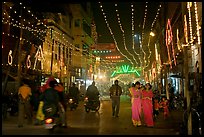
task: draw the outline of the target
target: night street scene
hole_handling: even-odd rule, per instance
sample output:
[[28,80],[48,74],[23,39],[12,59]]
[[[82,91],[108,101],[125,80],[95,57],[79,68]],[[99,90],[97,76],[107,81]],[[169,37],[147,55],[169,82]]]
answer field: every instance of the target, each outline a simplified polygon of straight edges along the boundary
[[202,2],[177,2],[125,1],[53,1],[43,1],[25,0],[21,2],[16,1],[2,2],[2,135],[183,135],[203,135],[204,125],[202,78]]

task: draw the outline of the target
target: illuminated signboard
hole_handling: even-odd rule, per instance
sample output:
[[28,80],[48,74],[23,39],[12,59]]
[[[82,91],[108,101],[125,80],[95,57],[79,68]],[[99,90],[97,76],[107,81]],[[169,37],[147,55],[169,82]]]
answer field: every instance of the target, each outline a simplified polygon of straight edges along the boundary
[[117,67],[115,71],[112,73],[111,77],[115,76],[117,74],[125,74],[134,73],[138,76],[140,76],[140,73],[137,71],[141,70],[141,68],[137,69],[134,68],[129,66],[130,65],[122,65],[121,67]]

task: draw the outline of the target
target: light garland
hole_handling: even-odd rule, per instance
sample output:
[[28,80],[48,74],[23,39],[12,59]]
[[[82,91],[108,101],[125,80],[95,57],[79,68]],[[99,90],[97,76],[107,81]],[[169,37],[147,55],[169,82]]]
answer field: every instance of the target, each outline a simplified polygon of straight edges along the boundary
[[[135,34],[134,27],[134,6],[135,5],[131,4],[131,8],[132,14],[131,13],[132,17],[132,24],[131,22],[132,28],[132,42],[133,40],[132,48],[135,54],[138,56],[140,63],[141,65],[141,60],[140,56],[135,50],[135,41],[134,43],[135,39],[135,37],[134,39],[135,36],[134,32]],[[138,63],[137,62],[137,64],[138,64]]]
[[13,59],[12,54],[12,50],[10,50],[8,56],[8,64],[11,65],[12,65]]
[[30,55],[27,56],[26,65],[28,69],[31,67]]
[[117,49],[127,60],[129,60],[132,65],[134,65],[134,63],[125,55],[121,52],[119,48],[115,39],[115,37],[112,31],[112,29],[111,29],[109,24],[105,15],[106,15],[103,9],[103,7],[101,3],[102,2],[99,2],[100,6],[102,12],[107,26],[110,32],[110,34],[111,34]]
[[185,40],[185,44],[188,44],[188,31],[187,22],[186,15],[184,15],[184,34]]
[[192,47],[193,44],[193,39],[192,30],[192,26],[191,13],[190,9],[192,6],[192,2],[187,2],[187,7],[189,15],[189,21],[190,35],[190,40],[191,38],[190,43]]
[[173,37],[171,25],[170,20],[169,18],[167,23],[166,30],[166,44],[168,51],[168,55],[170,66],[170,68],[172,68],[172,64],[170,54],[169,47],[171,44],[173,55],[175,67],[176,65],[176,60],[174,48],[173,44],[173,40],[172,37]]
[[138,64],[138,63],[133,55],[134,54],[131,54],[128,50],[126,45],[125,36],[123,28],[121,24],[120,17],[119,12],[118,14],[117,4],[115,4],[117,16],[118,21],[120,28],[121,31],[123,36],[123,41],[125,49],[126,50],[128,54],[132,56],[136,64]]
[[197,2],[194,2],[195,14],[196,23],[197,37],[197,41],[200,46],[201,42],[200,37],[200,31],[199,33],[200,29],[198,21],[198,13],[197,6]]
[[143,61],[143,66],[146,62],[146,53],[143,49],[143,46],[144,34],[145,23],[147,15],[147,10],[148,4],[147,6],[148,2],[146,2],[145,11],[143,23],[142,30],[142,40],[140,37],[140,43],[142,51],[144,56]]
[[37,61],[40,61],[41,63],[41,69],[43,69],[43,60],[44,62],[43,52],[41,47],[40,45],[36,53],[35,58],[34,69],[35,69]]
[[[161,4],[160,4],[155,17],[154,21],[152,23],[151,27],[150,32],[152,32],[152,30],[154,26],[154,25],[156,22],[157,18],[159,15],[160,10],[161,8]],[[149,45],[150,43],[150,36],[151,38],[150,34],[149,37],[148,44],[147,45],[149,50],[148,63],[144,68],[147,68],[149,66],[150,62],[151,53]]]

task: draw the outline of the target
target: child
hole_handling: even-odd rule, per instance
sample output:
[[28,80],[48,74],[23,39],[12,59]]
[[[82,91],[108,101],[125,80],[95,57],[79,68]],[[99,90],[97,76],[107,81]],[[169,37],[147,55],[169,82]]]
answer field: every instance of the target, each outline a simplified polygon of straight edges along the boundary
[[166,97],[162,97],[162,99],[160,103],[160,108],[164,109],[163,110],[163,115],[165,120],[168,116],[169,114],[168,104],[169,106],[168,99],[167,101]]
[[159,107],[160,107],[158,99],[154,99],[154,105],[153,106],[154,110],[153,108],[154,119],[156,119],[157,115],[158,117],[159,111]]

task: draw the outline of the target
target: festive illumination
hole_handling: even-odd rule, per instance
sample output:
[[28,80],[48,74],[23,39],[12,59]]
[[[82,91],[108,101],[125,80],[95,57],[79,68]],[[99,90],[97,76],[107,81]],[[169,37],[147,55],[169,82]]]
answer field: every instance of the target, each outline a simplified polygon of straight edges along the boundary
[[28,69],[31,67],[30,55],[29,54],[26,61],[26,65]]
[[173,38],[172,30],[171,26],[170,19],[168,19],[166,30],[166,44],[168,52],[168,56],[170,67],[171,69],[172,67],[172,63],[170,53],[170,48],[169,47],[171,46],[173,54],[174,61],[175,67],[176,65],[176,60],[174,48],[173,43],[173,41],[172,36]]
[[[152,37],[153,35],[153,33],[149,33],[152,35],[150,35],[149,36],[148,44],[147,45],[149,52],[148,61],[145,60],[145,64],[148,63],[146,64],[148,65],[144,66],[144,69],[148,67],[150,63],[151,52],[150,47],[150,36]],[[157,18],[158,18],[161,7],[161,4],[160,4],[155,17],[153,22],[152,23],[151,27],[150,32],[152,32],[154,25],[156,22]]]
[[146,2],[145,11],[143,23],[142,30],[142,40],[140,37],[140,45],[142,46],[140,46],[142,50],[144,57],[143,56],[144,60],[143,58],[143,64],[146,64],[144,63],[146,60],[146,53],[143,49],[143,46],[144,34],[145,23],[147,14],[147,10],[148,4],[147,6],[148,2]]
[[158,61],[158,54],[157,45],[155,43],[155,53],[156,61]]
[[[9,19],[5,19],[7,18],[5,17],[2,17],[2,23],[4,23],[14,27],[20,28],[24,30],[29,31],[34,37],[39,39],[41,41],[46,45],[51,45],[53,44],[53,40],[58,42],[62,44],[56,45],[61,48],[64,46],[66,49],[65,48],[65,52],[68,46],[71,49],[75,49],[75,46],[67,39],[69,39],[67,35],[66,34],[62,32],[58,32],[58,31],[49,26],[46,26],[45,22],[48,22],[48,20],[40,20],[36,17],[35,17],[33,13],[21,3],[19,4],[22,6],[23,12],[22,10],[23,14],[22,15],[26,15],[25,11],[30,15],[31,15],[33,20],[31,21],[29,21],[25,19],[27,17],[20,16],[23,20],[23,23],[21,27],[21,23],[10,16],[9,15]],[[34,68],[31,68],[30,55],[28,56],[25,64],[27,65],[25,66],[22,65],[22,67],[26,67],[35,70],[43,71],[45,70],[36,69],[36,64],[39,59],[36,59],[41,56],[39,53],[39,56],[35,58]],[[103,67],[106,67],[107,69],[111,69],[115,68],[115,64],[106,60],[101,59],[101,63],[103,63]],[[31,45],[37,43],[31,43],[33,42],[28,39],[22,38],[23,42],[24,40],[25,45],[29,44]],[[4,32],[2,32],[3,35],[14,38],[19,39],[19,36],[16,36],[12,34],[8,34]],[[16,10],[12,7],[10,7],[11,11],[9,12],[13,13],[12,12],[17,16],[18,16],[21,14],[19,12],[15,11]],[[84,55],[82,55],[78,53],[72,53],[71,57],[72,56],[76,56],[76,57]],[[52,39],[48,39],[49,38],[44,39],[44,35],[51,36],[52,33]],[[42,25],[46,28],[44,29],[42,29],[38,27],[40,25]],[[95,56],[89,53],[90,56],[95,58]],[[56,51],[54,51],[53,50],[53,54],[56,54]],[[53,67],[56,66],[58,64],[54,64]],[[3,16],[5,16],[6,13],[3,13]],[[11,65],[14,66],[18,66],[15,64]],[[9,65],[7,64],[1,64],[4,65]],[[34,47],[38,48],[37,46]],[[41,58],[40,61],[42,61]],[[123,62],[125,61],[123,60],[122,60]],[[41,65],[42,67],[44,66],[42,65]],[[48,53],[51,54],[52,54],[52,53]]]
[[10,50],[8,56],[8,64],[11,65],[12,65],[13,59],[12,54],[12,50]]
[[104,57],[107,59],[120,59],[120,56],[107,56],[109,57]]
[[41,69],[43,69],[43,63],[44,59],[42,49],[40,45],[36,53],[35,58],[34,69],[35,69],[37,61],[40,61],[41,63]]
[[192,5],[192,2],[187,2],[187,7],[189,14],[189,21],[190,35],[190,44],[193,45],[193,40],[192,27],[191,13],[190,7],[191,9]]
[[118,21],[120,28],[120,29],[122,33],[124,46],[126,51],[127,51],[128,54],[132,56],[136,64],[138,64],[138,63],[135,58],[133,54],[131,54],[127,48],[126,44],[124,31],[122,26],[121,23],[120,18],[117,7],[117,4],[115,4],[117,16]]
[[197,2],[194,2],[195,14],[196,23],[196,27],[197,33],[196,32],[197,36],[197,40],[198,44],[201,44],[200,35],[200,28],[198,20],[198,13],[197,6]]
[[188,42],[188,35],[187,22],[186,15],[184,15],[184,30],[185,44],[189,43]]
[[[134,52],[138,57],[140,61],[140,64],[141,64],[141,60],[139,54],[136,52],[134,47],[135,47],[135,31],[134,31],[134,5],[133,4],[131,4],[131,8],[132,8],[132,22],[131,25],[132,25],[132,38],[133,40],[132,41],[133,41],[132,48]],[[138,63],[136,63],[137,65]],[[133,56],[134,57],[134,56]],[[134,59],[135,59],[135,58]]]
[[110,27],[109,23],[108,23],[106,15],[103,9],[103,7],[101,3],[102,2],[99,2],[102,13],[103,13],[104,19],[108,28],[110,32],[110,34],[111,34],[117,49],[128,61],[131,61],[129,62],[133,65],[135,64],[132,62],[133,61],[129,59],[126,55],[121,52],[117,44],[117,42],[111,28]]
[[133,67],[132,66],[131,70],[129,65],[122,65],[121,67],[117,67],[115,71],[112,73],[111,77],[115,76],[117,74],[123,74],[134,73],[138,75],[136,76],[140,76],[140,73],[137,71],[142,69],[138,69],[138,70]]

